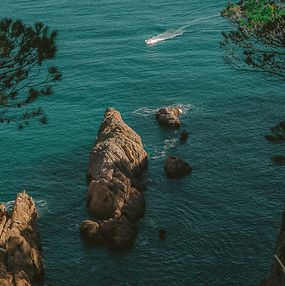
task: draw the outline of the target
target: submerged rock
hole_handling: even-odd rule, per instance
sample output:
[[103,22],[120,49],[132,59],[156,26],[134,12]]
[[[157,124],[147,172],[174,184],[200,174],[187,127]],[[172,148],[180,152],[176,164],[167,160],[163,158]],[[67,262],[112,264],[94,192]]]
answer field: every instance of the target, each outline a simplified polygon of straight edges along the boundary
[[0,286],[29,286],[42,283],[43,275],[43,265],[40,250],[40,239],[36,228],[37,214],[34,202],[26,193],[18,194],[11,214],[7,212],[3,204],[0,205],[0,274]]
[[176,107],[166,107],[158,110],[156,114],[156,118],[160,125],[170,127],[179,127],[181,123],[180,120],[180,114],[182,114],[182,110],[180,108]]
[[166,175],[171,178],[179,178],[187,175],[191,173],[192,172],[192,168],[188,163],[177,157],[173,156],[168,156],[167,160],[166,160],[164,168],[165,170]]
[[183,144],[187,142],[189,136],[189,132],[185,131],[183,131],[180,135],[180,143]]
[[285,136],[283,135],[278,134],[276,135],[267,135],[266,134],[265,139],[268,141],[275,144],[280,144],[284,142],[285,140]]
[[274,156],[272,159],[273,162],[277,165],[285,165],[285,156]]
[[166,231],[164,229],[160,229],[159,232],[159,236],[160,240],[165,240],[166,236]]
[[112,108],[108,108],[105,113],[104,119],[101,124],[96,142],[90,154],[90,159],[88,173],[89,183],[87,195],[87,206],[91,214],[96,221],[85,220],[81,226],[81,234],[91,242],[106,244],[119,248],[131,244],[136,236],[136,223],[144,214],[145,202],[140,182],[140,178],[147,165],[147,154],[143,147],[141,139],[137,133],[124,123],[119,112]]

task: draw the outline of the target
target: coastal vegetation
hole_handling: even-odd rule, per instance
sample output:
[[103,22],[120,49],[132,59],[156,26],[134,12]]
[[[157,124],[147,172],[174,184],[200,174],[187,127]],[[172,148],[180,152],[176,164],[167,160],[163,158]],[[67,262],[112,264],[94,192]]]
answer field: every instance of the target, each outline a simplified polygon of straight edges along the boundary
[[[221,45],[225,50],[225,62],[231,65],[235,68],[243,70],[252,70],[264,72],[285,79],[285,9],[283,1],[253,0],[245,0],[238,3],[229,3],[226,8],[222,11],[222,16],[231,19],[237,29],[232,31],[223,33],[224,39]],[[284,285],[284,261],[285,257],[284,238],[285,233],[284,228],[285,218],[283,213],[283,221],[279,231],[277,242],[275,248],[275,259],[273,263],[269,277],[260,284],[261,286]],[[271,134],[265,136],[266,141],[276,144],[281,144],[285,142],[285,120],[271,128]],[[285,165],[285,155],[273,156],[272,161],[278,165]]]
[[245,0],[238,3],[229,3],[221,13],[223,17],[228,18],[233,22],[235,29],[231,31],[222,33],[224,38],[220,45],[225,49],[225,62],[231,65],[235,68],[243,70],[253,70],[268,73],[285,79],[285,8],[281,1],[255,0]]
[[[229,32],[222,32],[224,38],[220,45],[225,49],[225,62],[240,70],[247,70],[264,72],[285,79],[285,7],[282,1],[254,0],[245,0],[238,3],[229,3],[222,12],[222,16],[228,18],[234,23],[235,29]],[[265,135],[265,139],[275,144],[280,144],[285,142],[285,123],[282,122],[271,128],[272,135]],[[277,164],[285,164],[285,156],[278,155],[272,158],[273,162]]]
[[49,96],[53,93],[52,84],[61,79],[61,74],[56,66],[50,66],[45,62],[54,58],[57,52],[56,41],[57,31],[49,31],[49,28],[39,21],[32,25],[26,25],[20,20],[15,20],[8,18],[0,20],[0,123],[18,122],[20,128],[29,124],[30,120],[36,118],[42,123],[46,123],[47,119],[42,108],[34,104],[40,97]]

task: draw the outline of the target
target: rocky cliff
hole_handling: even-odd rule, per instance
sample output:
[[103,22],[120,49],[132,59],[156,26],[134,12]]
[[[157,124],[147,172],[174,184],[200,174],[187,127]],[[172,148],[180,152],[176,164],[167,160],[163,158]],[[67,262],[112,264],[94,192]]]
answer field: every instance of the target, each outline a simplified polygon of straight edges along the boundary
[[267,279],[260,284],[260,286],[285,286],[285,209],[284,207],[282,222],[277,240],[275,248],[275,254],[274,259],[271,270],[270,275]]
[[37,218],[37,214],[34,202],[26,193],[20,193],[17,196],[12,213],[7,212],[3,204],[0,205],[0,286],[28,286],[36,284],[41,284],[43,276],[43,267],[40,249],[40,242],[36,227]]
[[143,216],[145,203],[144,197],[142,193],[141,176],[143,171],[147,166],[147,154],[143,147],[141,139],[136,132],[124,123],[119,112],[112,108],[107,108],[104,118],[99,130],[96,142],[90,154],[90,159],[88,173],[89,184],[87,195],[87,206],[94,219],[85,221],[81,224],[81,232],[83,236],[91,242],[107,244],[118,248],[131,244],[136,235],[136,222]]

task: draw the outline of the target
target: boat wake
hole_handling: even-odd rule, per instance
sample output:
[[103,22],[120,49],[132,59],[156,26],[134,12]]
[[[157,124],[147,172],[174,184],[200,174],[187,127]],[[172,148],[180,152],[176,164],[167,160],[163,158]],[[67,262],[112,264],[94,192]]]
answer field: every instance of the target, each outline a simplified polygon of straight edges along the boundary
[[153,36],[145,40],[145,44],[149,46],[153,46],[157,44],[166,40],[175,38],[184,34],[184,33],[189,26],[195,23],[198,23],[205,22],[208,20],[216,17],[220,15],[212,15],[205,17],[203,17],[190,21],[183,26],[178,29],[170,29],[162,33],[155,36]]
[[177,37],[178,36],[182,36],[185,31],[184,27],[176,30],[171,29],[164,32],[160,34],[149,38],[145,40],[145,42],[148,46],[152,46],[160,42]]

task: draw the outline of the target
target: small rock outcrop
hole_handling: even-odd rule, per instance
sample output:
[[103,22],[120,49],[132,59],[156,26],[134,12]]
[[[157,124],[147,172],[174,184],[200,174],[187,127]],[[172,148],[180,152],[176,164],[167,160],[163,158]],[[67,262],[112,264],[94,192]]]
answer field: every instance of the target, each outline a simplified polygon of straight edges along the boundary
[[130,245],[133,241],[137,232],[136,222],[144,215],[145,200],[142,191],[141,176],[147,165],[147,154],[143,147],[141,139],[137,133],[127,125],[123,121],[119,112],[112,108],[108,108],[105,113],[104,119],[99,130],[96,142],[90,154],[90,159],[88,173],[89,183],[87,195],[87,206],[94,220],[87,220],[83,222],[80,229],[82,236],[93,243],[106,244],[113,247],[120,248]]
[[40,239],[36,229],[37,213],[33,199],[25,193],[18,193],[13,209],[11,213],[7,212],[4,204],[0,204],[0,286],[29,286],[42,283],[43,275],[43,265],[40,250]]
[[189,174],[192,172],[192,168],[188,163],[177,157],[173,156],[168,156],[167,160],[166,160],[164,168],[165,170],[166,175],[171,178],[180,178]]
[[166,107],[158,110],[156,114],[156,118],[160,125],[169,127],[174,128],[175,128],[179,127],[181,123],[180,120],[180,115],[182,114],[182,110],[180,108],[176,107]]

